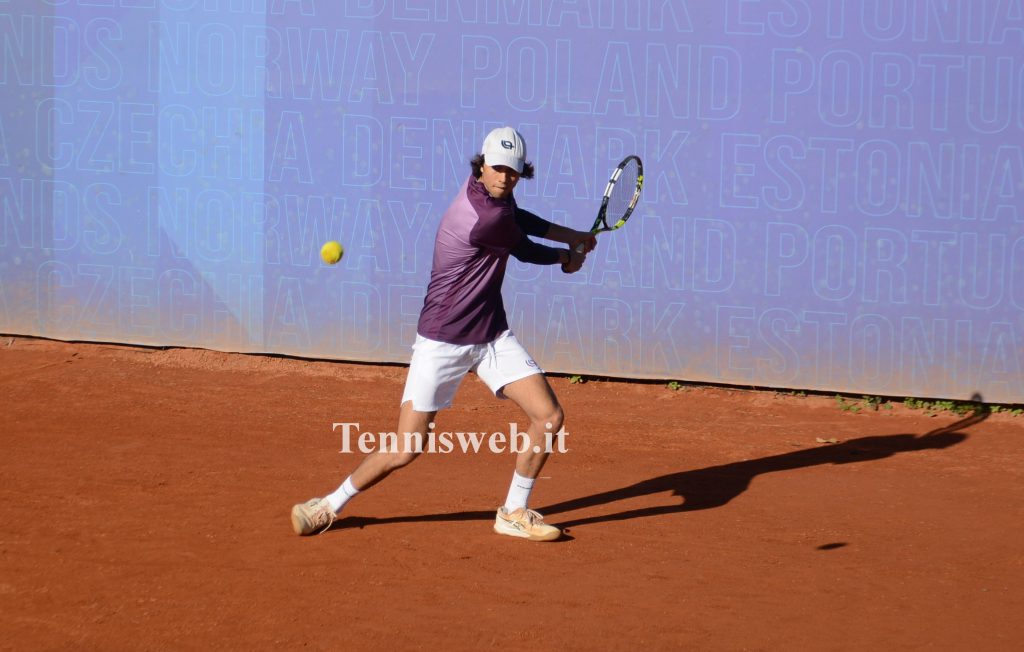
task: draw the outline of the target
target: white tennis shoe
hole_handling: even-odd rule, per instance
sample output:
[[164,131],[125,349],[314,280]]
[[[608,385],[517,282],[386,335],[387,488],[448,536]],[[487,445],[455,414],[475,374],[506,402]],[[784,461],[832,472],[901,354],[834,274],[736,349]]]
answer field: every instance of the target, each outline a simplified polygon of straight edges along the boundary
[[504,507],[500,507],[497,511],[494,527],[494,531],[499,534],[521,538],[533,541],[552,541],[557,539],[561,536],[561,532],[558,528],[544,523],[542,515],[533,510],[520,508],[510,512]]
[[324,532],[329,529],[337,517],[326,498],[314,498],[304,503],[294,505],[291,512],[291,519],[293,528],[296,534],[307,535]]

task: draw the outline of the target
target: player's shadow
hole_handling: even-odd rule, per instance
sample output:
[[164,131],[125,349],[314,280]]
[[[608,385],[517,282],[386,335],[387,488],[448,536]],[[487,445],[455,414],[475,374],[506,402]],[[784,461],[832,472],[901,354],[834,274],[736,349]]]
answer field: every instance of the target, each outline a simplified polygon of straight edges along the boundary
[[[564,529],[592,523],[616,521],[713,508],[725,505],[747,490],[754,478],[765,474],[829,464],[846,464],[879,460],[901,453],[932,449],[944,449],[964,441],[968,436],[960,431],[985,420],[991,412],[983,405],[971,415],[957,422],[922,435],[902,434],[871,436],[767,457],[663,475],[623,487],[549,505],[538,509],[548,521]],[[336,529],[403,522],[444,522],[494,519],[494,510],[375,518],[352,516],[341,519],[334,525]],[[548,518],[555,515],[625,500],[663,494],[681,498],[677,504],[646,507],[566,521]]]
[[614,521],[715,508],[725,505],[747,490],[755,477],[770,473],[828,464],[846,464],[878,460],[902,453],[931,449],[944,449],[964,441],[968,436],[960,431],[985,420],[991,412],[983,407],[962,420],[919,436],[911,434],[869,436],[773,456],[663,475],[619,488],[538,508],[546,517],[619,501],[666,493],[681,499],[680,503],[640,508],[568,521],[548,520],[564,528],[593,523]]

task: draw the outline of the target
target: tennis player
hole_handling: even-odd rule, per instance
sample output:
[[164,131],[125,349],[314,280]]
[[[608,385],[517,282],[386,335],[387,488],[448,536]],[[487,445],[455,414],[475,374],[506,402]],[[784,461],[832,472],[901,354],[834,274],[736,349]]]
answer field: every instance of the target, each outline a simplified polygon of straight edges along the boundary
[[[439,410],[449,407],[464,375],[473,370],[498,398],[512,399],[529,419],[529,444],[517,456],[511,483],[504,505],[497,509],[494,527],[496,533],[536,541],[557,540],[561,530],[544,522],[541,515],[528,507],[531,490],[549,454],[545,433],[557,433],[563,426],[563,411],[542,370],[509,329],[501,292],[509,254],[526,263],[545,265],[561,264],[565,272],[577,272],[596,243],[594,235],[554,224],[518,207],[513,191],[521,179],[533,179],[534,167],[527,159],[525,140],[515,129],[503,126],[490,132],[470,164],[473,171],[442,218],[436,238],[431,275],[419,321],[396,431],[402,441],[405,433],[427,434]],[[326,531],[334,523],[341,508],[358,493],[370,488],[420,455],[415,451],[388,451],[370,453],[332,494],[293,506],[291,517],[295,533],[305,535]],[[554,248],[532,241],[529,235],[565,244],[568,248]]]

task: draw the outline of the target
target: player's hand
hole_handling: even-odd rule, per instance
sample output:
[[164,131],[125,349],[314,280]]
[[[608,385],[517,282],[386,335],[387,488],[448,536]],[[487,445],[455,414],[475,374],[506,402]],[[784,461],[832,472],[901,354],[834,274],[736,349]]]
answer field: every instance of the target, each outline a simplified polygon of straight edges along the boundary
[[588,231],[573,231],[567,243],[571,250],[576,250],[582,243],[583,247],[583,253],[589,253],[595,248],[597,243],[596,236],[592,233]]
[[568,262],[562,264],[562,271],[566,273],[575,273],[581,269],[586,259],[586,253],[580,252],[573,249],[565,250],[568,255]]

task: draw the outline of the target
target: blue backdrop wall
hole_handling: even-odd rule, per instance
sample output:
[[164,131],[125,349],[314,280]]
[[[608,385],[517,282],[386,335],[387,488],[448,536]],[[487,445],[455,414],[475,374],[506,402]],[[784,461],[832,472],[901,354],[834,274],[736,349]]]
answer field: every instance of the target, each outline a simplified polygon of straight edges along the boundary
[[[435,228],[488,129],[510,123],[523,133],[539,175],[516,189],[520,204],[556,222],[588,228],[609,170],[627,152],[643,156],[648,180],[640,209],[624,230],[603,236],[584,273],[566,277],[557,269],[510,264],[505,300],[514,330],[548,370],[855,392],[1024,402],[1024,7],[1021,0],[690,0],[0,0],[0,331],[60,338],[187,346],[370,361],[407,361],[429,269]],[[348,253],[335,268],[318,261],[319,245],[328,238],[343,241]]]

